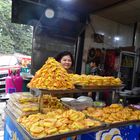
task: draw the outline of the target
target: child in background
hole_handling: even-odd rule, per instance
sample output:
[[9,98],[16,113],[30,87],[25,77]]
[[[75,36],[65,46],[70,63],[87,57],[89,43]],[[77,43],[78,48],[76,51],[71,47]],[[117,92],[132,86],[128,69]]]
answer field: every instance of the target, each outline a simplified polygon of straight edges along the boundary
[[91,60],[89,64],[90,64],[90,74],[93,75],[100,75],[100,70],[99,66],[100,66],[99,62],[96,60]]

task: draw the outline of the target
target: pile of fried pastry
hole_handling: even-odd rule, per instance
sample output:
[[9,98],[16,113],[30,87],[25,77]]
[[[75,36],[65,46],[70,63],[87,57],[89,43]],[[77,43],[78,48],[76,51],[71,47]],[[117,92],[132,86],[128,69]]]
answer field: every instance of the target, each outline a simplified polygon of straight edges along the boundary
[[60,63],[56,61],[53,57],[49,57],[45,63],[36,73],[34,77],[33,77],[28,85],[31,88],[37,88],[53,90],[57,90],[60,89],[58,90],[73,89],[74,87],[74,86],[71,80],[69,75],[65,69],[64,69]]
[[73,74],[68,74],[66,70],[65,70],[61,64],[62,63],[57,62],[53,57],[49,57],[43,66],[36,72],[35,76],[31,79],[30,83],[28,83],[28,87],[32,88],[36,88],[52,90],[62,90],[69,89],[73,89],[76,87],[73,85],[77,84],[87,86],[120,86],[122,83],[123,82],[119,79],[121,78],[116,78],[112,76],[99,76],[89,75],[81,74],[83,75]]
[[15,93],[11,94],[9,100],[7,102],[7,106],[6,106],[11,113],[13,113],[16,118],[20,117],[21,116],[27,115],[35,113],[38,113],[39,112],[39,108],[38,97],[33,96],[30,92],[22,92],[18,93]]
[[71,79],[75,85],[76,84],[77,84],[85,86],[119,86],[123,83],[122,82],[120,79],[121,78],[116,78],[112,76],[99,76],[89,75],[81,74],[83,75],[74,74],[70,74]]
[[42,111],[41,109],[42,113],[49,113],[47,112],[58,110],[56,109],[66,110],[66,107],[62,104],[63,103],[59,101],[61,100],[56,97],[49,95],[43,95],[42,99],[43,99]]
[[118,104],[110,104],[112,105],[102,108],[98,108],[90,107],[85,110],[83,110],[83,114],[84,113],[88,116],[92,117],[104,122],[109,123],[115,123],[128,121],[135,120],[140,120],[140,110],[135,110],[128,107],[123,107],[122,105]]
[[[38,113],[39,113],[39,97],[37,97],[33,96],[30,92],[23,92],[21,93],[17,93],[11,94],[9,100],[7,102],[7,107],[11,113],[13,113],[16,118],[21,117],[27,115]],[[43,95],[42,98],[43,102],[42,105],[43,103],[41,110],[44,113],[49,113],[47,112],[58,110],[56,109],[66,110],[66,107],[59,101],[61,100],[56,97],[54,97],[50,95]]]
[[46,137],[50,135],[60,134],[64,133],[81,129],[92,127],[100,126],[102,124],[98,121],[87,118],[86,117],[84,113],[78,111],[72,110],[66,110],[66,111],[59,109],[56,110],[51,112],[49,112],[46,114],[39,114],[41,113],[31,115],[18,118],[18,122],[23,126],[24,126],[29,133],[34,137],[39,138]]
[[86,109],[82,111],[78,111],[66,108],[60,101],[60,100],[55,97],[53,97],[50,95],[44,95],[43,98],[44,108],[43,106],[44,112],[44,114],[38,113],[19,117],[17,120],[32,136],[36,138],[40,138],[47,137],[47,136],[60,134],[68,132],[87,128],[92,127],[102,126],[102,122],[104,122],[108,124],[116,123],[125,122],[133,120],[140,120],[140,110],[135,110],[128,107],[124,107],[120,104],[112,104],[109,106],[101,108],[89,107]]

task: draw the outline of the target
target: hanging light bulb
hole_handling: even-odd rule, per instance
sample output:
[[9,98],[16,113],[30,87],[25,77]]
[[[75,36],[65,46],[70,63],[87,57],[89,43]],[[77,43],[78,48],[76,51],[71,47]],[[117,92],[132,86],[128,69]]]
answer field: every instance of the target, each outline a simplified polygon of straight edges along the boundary
[[115,41],[119,41],[120,39],[121,38],[117,36],[115,37],[114,38]]
[[48,18],[53,18],[55,14],[54,10],[50,8],[47,8],[45,11],[45,16]]

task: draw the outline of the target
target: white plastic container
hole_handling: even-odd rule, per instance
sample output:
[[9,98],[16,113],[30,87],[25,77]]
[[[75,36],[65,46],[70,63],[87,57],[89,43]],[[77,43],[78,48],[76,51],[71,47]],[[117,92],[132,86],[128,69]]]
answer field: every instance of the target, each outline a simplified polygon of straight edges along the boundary
[[71,104],[71,101],[75,101],[77,99],[74,98],[64,97],[60,99],[61,101],[67,104]]

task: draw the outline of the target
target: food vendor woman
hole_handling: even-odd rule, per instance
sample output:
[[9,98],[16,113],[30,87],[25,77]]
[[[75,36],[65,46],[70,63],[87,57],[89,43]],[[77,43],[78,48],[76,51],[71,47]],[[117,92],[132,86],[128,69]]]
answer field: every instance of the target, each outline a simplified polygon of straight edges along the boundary
[[60,62],[64,68],[69,72],[67,73],[73,73],[73,69],[74,63],[73,54],[72,56],[71,52],[67,51],[64,51],[60,53],[55,57],[56,61]]
[[[73,73],[74,61],[72,53],[68,51],[65,51],[61,52],[55,57],[56,61],[60,62],[65,69],[66,69],[68,73]],[[76,137],[74,136],[66,139],[71,139],[72,140],[76,139]],[[73,95],[68,95],[67,93],[67,97],[71,97]],[[57,95],[58,99],[59,98],[62,97]]]

